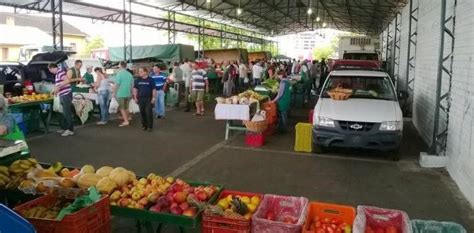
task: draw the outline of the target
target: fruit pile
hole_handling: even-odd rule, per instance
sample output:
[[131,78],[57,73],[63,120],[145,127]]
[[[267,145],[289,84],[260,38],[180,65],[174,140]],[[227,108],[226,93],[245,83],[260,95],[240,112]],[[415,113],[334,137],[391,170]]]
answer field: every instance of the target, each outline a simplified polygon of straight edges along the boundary
[[138,180],[134,179],[130,182],[116,188],[110,195],[111,205],[115,205],[123,207],[143,209],[151,204],[156,203],[159,197],[163,196],[171,185],[175,179],[168,177],[169,178],[164,178],[152,173],[151,173],[145,178],[141,178]]
[[24,103],[38,101],[47,100],[52,98],[51,95],[47,94],[38,94],[33,92],[31,95],[25,95],[12,97],[8,99],[9,104]]
[[67,201],[61,201],[59,200],[47,206],[38,205],[31,208],[20,211],[20,215],[21,215],[26,218],[45,219],[56,219],[57,216],[62,209],[70,205],[71,203]]
[[207,213],[225,217],[228,218],[234,218],[241,219],[250,220],[252,216],[256,211],[261,201],[260,197],[256,195],[251,197],[242,195],[232,195],[230,194],[223,198],[218,201],[216,206],[220,208],[221,211],[212,209],[209,209],[215,211],[207,211]]
[[156,203],[149,210],[155,212],[160,212],[171,213],[177,215],[182,215],[192,217],[196,215],[198,209],[203,208],[204,203],[210,200],[210,199],[218,190],[218,188],[212,185],[206,186],[202,186],[194,187],[184,181],[180,179],[176,179],[174,183],[170,186],[168,192],[163,196],[157,199]]
[[317,216],[312,220],[312,222],[309,227],[308,231],[313,231],[316,233],[351,233],[352,230],[350,224],[348,224],[344,222],[334,218],[321,218]]
[[33,158],[22,160],[17,160],[12,163],[9,167],[0,166],[0,188],[10,189],[11,190],[15,189],[26,179],[26,175],[35,168],[39,166],[37,160]]
[[398,230],[397,227],[393,226],[389,226],[384,228],[379,226],[373,226],[367,225],[365,229],[365,233],[395,233],[402,232]]

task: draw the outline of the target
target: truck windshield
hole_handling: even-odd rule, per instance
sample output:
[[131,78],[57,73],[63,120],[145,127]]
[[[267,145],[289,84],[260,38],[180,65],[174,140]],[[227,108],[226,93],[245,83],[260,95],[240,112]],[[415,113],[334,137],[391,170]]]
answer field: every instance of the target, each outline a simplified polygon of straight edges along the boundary
[[350,98],[380,99],[381,100],[396,100],[393,88],[390,81],[388,77],[375,77],[353,76],[330,76],[326,82],[321,95],[322,98],[329,98],[328,91],[331,91],[337,88],[341,88],[348,89],[352,91]]

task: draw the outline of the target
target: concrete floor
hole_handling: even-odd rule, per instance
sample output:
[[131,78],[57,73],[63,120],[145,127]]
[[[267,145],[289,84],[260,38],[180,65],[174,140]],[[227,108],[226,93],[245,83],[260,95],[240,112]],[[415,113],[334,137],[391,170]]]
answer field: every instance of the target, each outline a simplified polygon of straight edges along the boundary
[[[63,138],[55,134],[32,137],[28,143],[33,154],[42,161],[49,162],[61,161],[66,165],[79,166],[88,163],[98,167],[104,165],[123,166],[142,174],[153,172],[165,175],[177,176],[190,180],[211,182],[225,185],[226,188],[245,191],[300,196],[304,196],[312,200],[338,203],[356,206],[362,204],[405,210],[412,219],[428,219],[459,222],[470,232],[474,232],[474,211],[460,193],[457,187],[444,169],[426,169],[418,167],[417,160],[420,151],[425,151],[426,147],[409,122],[406,124],[403,144],[400,152],[401,160],[397,162],[389,161],[382,153],[366,151],[339,150],[323,155],[293,153],[294,131],[284,135],[271,136],[263,148],[255,149],[245,147],[243,135],[236,135],[228,141],[224,141],[224,122],[215,121],[209,110],[207,116],[200,118],[181,111],[170,111],[166,120],[155,120],[155,131],[151,133],[140,131],[138,121],[128,128],[117,128],[118,120],[104,127],[99,127],[91,124],[77,129],[75,137]],[[114,218],[113,225],[114,232],[134,232],[134,221]],[[306,110],[293,113],[293,122],[306,120]],[[176,232],[176,228],[168,227],[165,232]]]

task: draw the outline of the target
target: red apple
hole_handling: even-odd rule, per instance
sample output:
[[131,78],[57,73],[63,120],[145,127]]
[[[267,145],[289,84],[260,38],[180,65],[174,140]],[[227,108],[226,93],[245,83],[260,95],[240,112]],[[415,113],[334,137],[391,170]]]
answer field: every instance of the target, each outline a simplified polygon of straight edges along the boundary
[[174,194],[175,193],[169,192],[166,196],[166,197],[169,202],[174,202],[174,196],[173,198]]
[[198,200],[196,195],[193,193],[189,194],[188,197],[189,199]]
[[196,208],[192,207],[184,211],[183,212],[182,214],[189,217],[193,217],[196,213]]
[[177,184],[181,185],[182,186],[186,184],[187,183],[182,180],[178,178],[177,178],[175,182]]
[[157,204],[153,206],[150,208],[150,211],[155,212],[160,212],[161,210],[161,206]]
[[177,215],[181,215],[183,212],[179,206],[178,205],[174,206],[172,205],[170,208],[170,212],[173,214]]
[[163,196],[159,198],[158,197],[157,204],[158,205],[162,208],[166,208],[170,206],[170,203],[167,197]]
[[179,204],[186,202],[186,194],[183,192],[178,192],[174,194],[173,197],[174,201]]
[[187,202],[184,202],[180,204],[179,207],[184,211],[188,209],[189,209],[190,206],[189,205]]
[[207,198],[207,193],[204,191],[198,191],[196,194],[198,198],[199,201],[206,201],[208,197]]

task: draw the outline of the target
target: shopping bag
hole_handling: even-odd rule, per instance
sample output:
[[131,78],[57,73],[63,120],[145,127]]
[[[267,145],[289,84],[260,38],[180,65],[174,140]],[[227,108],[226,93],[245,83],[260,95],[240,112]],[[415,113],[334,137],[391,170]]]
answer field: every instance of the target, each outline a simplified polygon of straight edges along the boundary
[[55,96],[53,102],[53,111],[61,113],[63,112],[61,103],[60,102],[60,98],[59,96]]
[[166,101],[166,105],[171,107],[176,105],[178,102],[178,94],[177,90],[173,87],[171,87],[168,92],[167,95]]
[[109,109],[109,113],[117,113],[119,105],[116,99],[114,98],[113,97],[110,103]]
[[140,111],[138,104],[136,102],[132,100],[131,102],[130,100],[129,107],[129,112],[135,114],[135,113],[139,113]]

